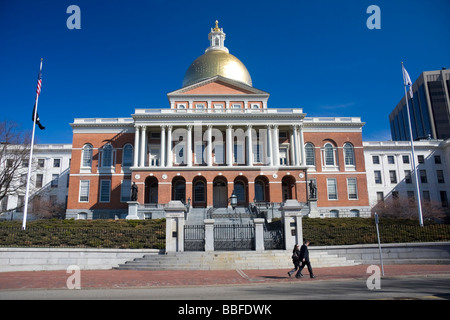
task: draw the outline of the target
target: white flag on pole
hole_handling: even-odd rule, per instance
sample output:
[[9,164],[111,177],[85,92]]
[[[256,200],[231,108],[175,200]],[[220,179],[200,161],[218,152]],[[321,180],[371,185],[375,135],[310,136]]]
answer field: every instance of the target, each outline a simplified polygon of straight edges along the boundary
[[403,72],[404,84],[405,86],[409,86],[409,93],[411,98],[413,98],[412,83],[412,82],[409,75],[407,71],[402,64]]

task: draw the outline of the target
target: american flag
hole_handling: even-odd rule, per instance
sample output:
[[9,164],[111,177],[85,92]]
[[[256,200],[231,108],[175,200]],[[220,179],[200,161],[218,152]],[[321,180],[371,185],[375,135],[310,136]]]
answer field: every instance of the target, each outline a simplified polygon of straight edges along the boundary
[[[41,58],[40,70],[39,70],[37,86],[36,93],[36,101],[34,105],[32,116],[32,121],[36,123],[39,127],[42,130],[46,129],[45,128],[40,122],[39,116],[36,109],[37,107],[37,103],[39,95],[40,95],[42,82],[42,60]],[[36,116],[36,122],[35,119],[35,114]]]
[[37,88],[36,91],[38,97],[40,95],[42,82],[42,60],[41,62],[40,68],[38,76]]

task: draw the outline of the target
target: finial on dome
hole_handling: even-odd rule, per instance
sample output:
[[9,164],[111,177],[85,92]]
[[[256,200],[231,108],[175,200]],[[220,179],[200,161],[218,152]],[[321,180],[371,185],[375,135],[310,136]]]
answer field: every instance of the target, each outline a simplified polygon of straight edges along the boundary
[[216,32],[221,30],[220,29],[218,26],[218,20],[216,20],[215,23],[215,28],[212,30]]

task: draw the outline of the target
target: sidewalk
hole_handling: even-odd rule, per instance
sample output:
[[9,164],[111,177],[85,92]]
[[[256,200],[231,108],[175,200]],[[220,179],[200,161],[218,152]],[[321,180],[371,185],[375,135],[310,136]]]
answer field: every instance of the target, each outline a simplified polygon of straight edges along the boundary
[[[242,270],[206,271],[202,270],[196,271],[146,271],[124,270],[81,270],[81,288],[127,288],[150,287],[187,286],[230,285],[238,285],[256,283],[335,280],[342,279],[366,279],[372,274],[366,272],[368,265],[357,265],[359,266],[320,268],[312,268],[317,278],[310,279],[306,267],[303,271],[304,277],[300,279],[288,278],[287,269],[265,270]],[[67,289],[66,281],[71,274],[62,271],[11,272],[0,272],[0,290],[16,289]],[[388,265],[384,267],[386,277],[411,276],[450,275],[450,265]]]

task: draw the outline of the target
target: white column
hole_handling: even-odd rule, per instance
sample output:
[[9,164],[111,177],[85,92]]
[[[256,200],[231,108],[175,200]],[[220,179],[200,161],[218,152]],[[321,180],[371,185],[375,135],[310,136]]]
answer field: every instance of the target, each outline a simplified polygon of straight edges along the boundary
[[267,125],[267,135],[268,139],[267,144],[267,156],[269,160],[269,164],[270,166],[274,166],[273,155],[273,151],[272,134],[271,125]]
[[295,136],[295,128],[293,124],[291,131],[290,132],[290,165],[296,165],[296,153]]
[[273,141],[273,162],[275,166],[279,166],[279,134],[278,125],[273,125],[273,136],[274,134]]
[[247,125],[247,165],[249,166],[253,166],[253,152],[252,133],[252,125]]
[[140,166],[139,165],[138,160],[139,162],[139,147],[140,137],[139,139],[140,128],[139,126],[135,126],[135,135],[134,148],[133,153],[134,151],[134,162],[133,166],[136,167]]
[[188,125],[187,128],[187,153],[186,151],[187,157],[187,164],[190,168],[192,165],[192,125]]
[[144,167],[145,165],[145,160],[146,134],[146,126],[142,126],[141,129],[141,133],[140,156],[140,161],[139,165],[140,167]]
[[167,137],[167,167],[172,167],[173,163],[173,159],[172,144],[172,126],[168,126]]
[[298,166],[300,165],[300,157],[298,133],[298,126],[296,125],[293,126],[294,134],[293,132],[294,137],[295,153],[295,165]]
[[206,158],[207,166],[212,166],[212,127],[213,126],[209,125],[207,127],[207,144],[206,153],[207,151]]
[[300,144],[299,146],[301,157],[300,165],[306,165],[305,156],[304,140],[303,129],[303,125],[300,125],[299,128],[299,137],[300,135],[299,144]]
[[232,126],[230,125],[228,125],[226,131],[226,162],[228,166],[232,166],[233,162],[233,156],[232,152],[233,152]]
[[165,167],[165,159],[166,150],[165,131],[165,125],[161,125],[160,150],[160,167]]

